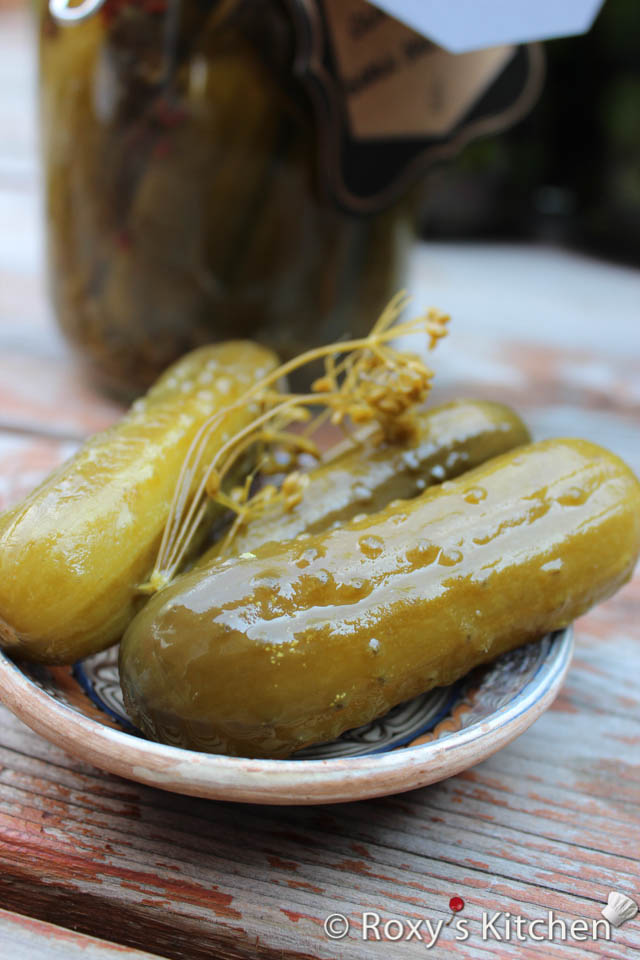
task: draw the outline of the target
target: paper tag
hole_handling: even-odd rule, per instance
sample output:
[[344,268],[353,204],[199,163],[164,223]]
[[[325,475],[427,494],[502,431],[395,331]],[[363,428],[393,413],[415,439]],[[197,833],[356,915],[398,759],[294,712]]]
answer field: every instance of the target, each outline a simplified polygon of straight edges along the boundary
[[589,30],[605,0],[370,0],[373,4],[439,45],[454,53],[458,53],[506,44],[517,44],[583,33]]
[[515,46],[505,46],[454,56],[395,20],[375,10],[368,11],[360,0],[324,0],[324,8],[339,75],[345,94],[352,134],[359,139],[385,137],[436,137],[448,134],[515,54]]

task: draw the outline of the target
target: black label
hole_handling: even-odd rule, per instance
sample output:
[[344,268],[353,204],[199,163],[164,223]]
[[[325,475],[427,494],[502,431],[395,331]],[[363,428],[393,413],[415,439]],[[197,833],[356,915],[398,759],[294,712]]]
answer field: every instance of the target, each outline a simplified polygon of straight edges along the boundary
[[294,69],[307,86],[315,107],[319,129],[322,174],[339,204],[352,212],[376,212],[400,196],[433,163],[451,157],[473,138],[503,130],[521,118],[536,101],[543,78],[543,53],[538,45],[506,46],[462,54],[449,53],[363,0],[290,0],[297,26],[298,46]]

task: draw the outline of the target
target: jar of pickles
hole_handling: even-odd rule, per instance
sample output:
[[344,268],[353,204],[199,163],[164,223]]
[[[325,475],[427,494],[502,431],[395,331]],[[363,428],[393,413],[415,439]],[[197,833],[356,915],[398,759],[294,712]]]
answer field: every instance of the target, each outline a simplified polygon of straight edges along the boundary
[[430,161],[445,158],[472,137],[510,122],[531,102],[531,56],[528,48],[500,47],[458,55],[448,53],[365,0],[44,0],[41,21],[41,107],[51,289],[60,326],[107,385],[126,396],[143,390],[176,356],[201,343],[248,336],[276,349],[284,359],[311,346],[367,331],[392,294],[403,284],[405,256],[411,238],[422,171]]
[[285,358],[306,347],[365,330],[402,281],[403,254],[410,234],[413,205],[404,198],[371,215],[357,214],[341,206],[323,178],[318,123],[309,91],[293,70],[298,40],[292,10],[280,0],[107,0],[79,22],[61,26],[46,8],[41,20],[41,102],[50,278],[56,315],[64,332],[106,384],[124,395],[141,391],[177,356],[196,345],[220,339],[250,337],[272,346]]

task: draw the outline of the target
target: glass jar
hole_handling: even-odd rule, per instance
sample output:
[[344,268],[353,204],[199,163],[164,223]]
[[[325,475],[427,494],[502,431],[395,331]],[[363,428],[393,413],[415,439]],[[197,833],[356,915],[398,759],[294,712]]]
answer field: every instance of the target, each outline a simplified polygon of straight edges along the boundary
[[296,53],[296,32],[286,0],[107,0],[89,19],[60,28],[45,9],[41,19],[41,98],[49,268],[54,305],[60,326],[108,387],[127,397],[141,391],[177,356],[200,343],[245,336],[273,346],[284,359],[312,345],[367,331],[390,296],[402,285],[404,254],[412,229],[412,203],[409,196],[375,215],[356,215],[339,206],[322,180],[318,127],[308,91],[292,69]]

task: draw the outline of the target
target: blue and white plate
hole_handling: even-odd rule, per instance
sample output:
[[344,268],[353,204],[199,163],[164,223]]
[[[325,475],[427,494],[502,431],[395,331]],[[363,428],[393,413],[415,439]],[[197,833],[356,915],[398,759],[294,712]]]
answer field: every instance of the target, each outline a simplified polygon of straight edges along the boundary
[[560,689],[570,663],[573,645],[572,629],[568,628],[511,652],[449,687],[441,687],[395,708],[385,716],[330,743],[307,748],[289,760],[252,760],[196,752],[147,741],[133,726],[125,713],[118,678],[116,649],[112,649],[89,658],[71,668],[16,663],[0,653],[0,699],[29,726],[68,751],[105,770],[152,785],[182,793],[219,799],[271,803],[319,803],[361,799],[410,789],[443,779],[480,761],[517,737],[550,705]]

